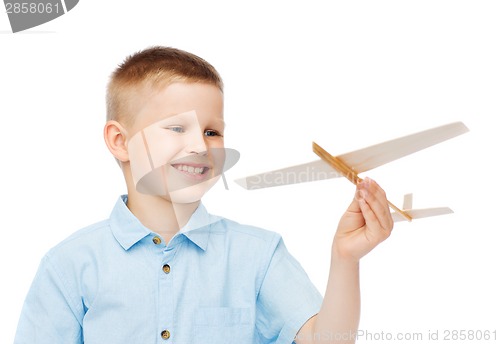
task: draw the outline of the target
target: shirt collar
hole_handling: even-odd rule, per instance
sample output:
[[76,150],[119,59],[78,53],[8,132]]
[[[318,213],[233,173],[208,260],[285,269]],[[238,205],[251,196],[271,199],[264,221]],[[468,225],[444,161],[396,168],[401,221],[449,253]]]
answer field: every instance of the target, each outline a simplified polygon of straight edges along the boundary
[[[153,232],[142,224],[128,208],[126,204],[128,198],[127,195],[121,195],[118,199],[110,215],[110,224],[113,235],[123,248],[127,250],[139,241]],[[205,251],[208,245],[208,240],[210,232],[210,225],[220,220],[221,218],[208,213],[205,207],[200,203],[197,208],[191,216],[186,225],[181,228],[177,235],[183,235]]]

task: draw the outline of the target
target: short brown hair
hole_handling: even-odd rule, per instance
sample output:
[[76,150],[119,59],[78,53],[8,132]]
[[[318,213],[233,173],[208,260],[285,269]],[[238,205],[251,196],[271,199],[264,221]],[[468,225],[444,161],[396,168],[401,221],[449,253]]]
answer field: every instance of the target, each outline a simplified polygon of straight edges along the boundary
[[107,120],[116,120],[124,122],[123,124],[132,122],[133,118],[132,114],[127,114],[127,104],[130,99],[133,92],[137,91],[140,86],[150,86],[158,89],[174,82],[198,82],[211,84],[223,91],[223,83],[221,77],[213,66],[203,59],[193,54],[174,48],[158,46],[154,46],[136,53],[126,58],[122,64],[113,72],[107,87],[106,106],[107,104]]

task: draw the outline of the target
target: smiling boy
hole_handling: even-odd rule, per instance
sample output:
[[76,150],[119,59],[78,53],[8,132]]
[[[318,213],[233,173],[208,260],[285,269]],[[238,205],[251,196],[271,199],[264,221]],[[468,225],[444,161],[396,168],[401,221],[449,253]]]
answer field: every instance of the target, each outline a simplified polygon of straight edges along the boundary
[[103,132],[107,147],[120,164],[127,186],[127,194],[119,198],[108,219],[78,231],[48,252],[43,259],[25,302],[14,343],[53,344],[174,343],[178,344],[215,343],[353,343],[359,320],[359,259],[390,235],[393,225],[384,192],[374,181],[366,179],[357,186],[356,195],[339,223],[332,245],[330,276],[324,298],[320,295],[298,263],[289,253],[278,234],[209,214],[200,200],[221,175],[224,165],[223,84],[216,70],[204,60],[192,54],[171,48],[154,47],[132,55],[114,72],[108,85],[107,108],[108,119]]

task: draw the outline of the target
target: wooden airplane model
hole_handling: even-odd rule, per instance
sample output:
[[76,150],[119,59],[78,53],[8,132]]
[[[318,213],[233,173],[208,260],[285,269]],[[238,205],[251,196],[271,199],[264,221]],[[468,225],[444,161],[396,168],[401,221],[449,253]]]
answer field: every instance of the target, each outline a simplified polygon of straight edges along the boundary
[[[238,179],[234,182],[249,190],[321,180],[343,176],[355,184],[362,180],[358,174],[372,169],[392,161],[465,133],[470,130],[461,122],[456,122],[381,143],[348,153],[336,156],[331,155],[317,144],[313,142],[313,150],[321,159],[306,163]],[[392,215],[394,221],[409,220],[452,213],[454,212],[448,207],[417,209],[412,209],[412,195],[408,194],[404,196],[403,210],[388,201],[389,206],[395,211]]]

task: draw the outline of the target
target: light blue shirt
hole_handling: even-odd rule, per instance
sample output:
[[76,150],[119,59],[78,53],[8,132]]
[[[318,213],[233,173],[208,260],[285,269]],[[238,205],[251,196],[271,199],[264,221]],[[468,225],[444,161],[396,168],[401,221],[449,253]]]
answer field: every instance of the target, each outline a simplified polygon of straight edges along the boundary
[[295,335],[303,324],[319,311],[322,298],[299,264],[288,252],[279,234],[209,214],[201,203],[184,228],[166,245],[157,234],[142,225],[126,206],[127,197],[122,195],[117,202],[109,219],[80,230],[49,251],[42,261],[26,299],[17,329],[15,344],[151,344],[155,343],[198,344],[292,343]]

